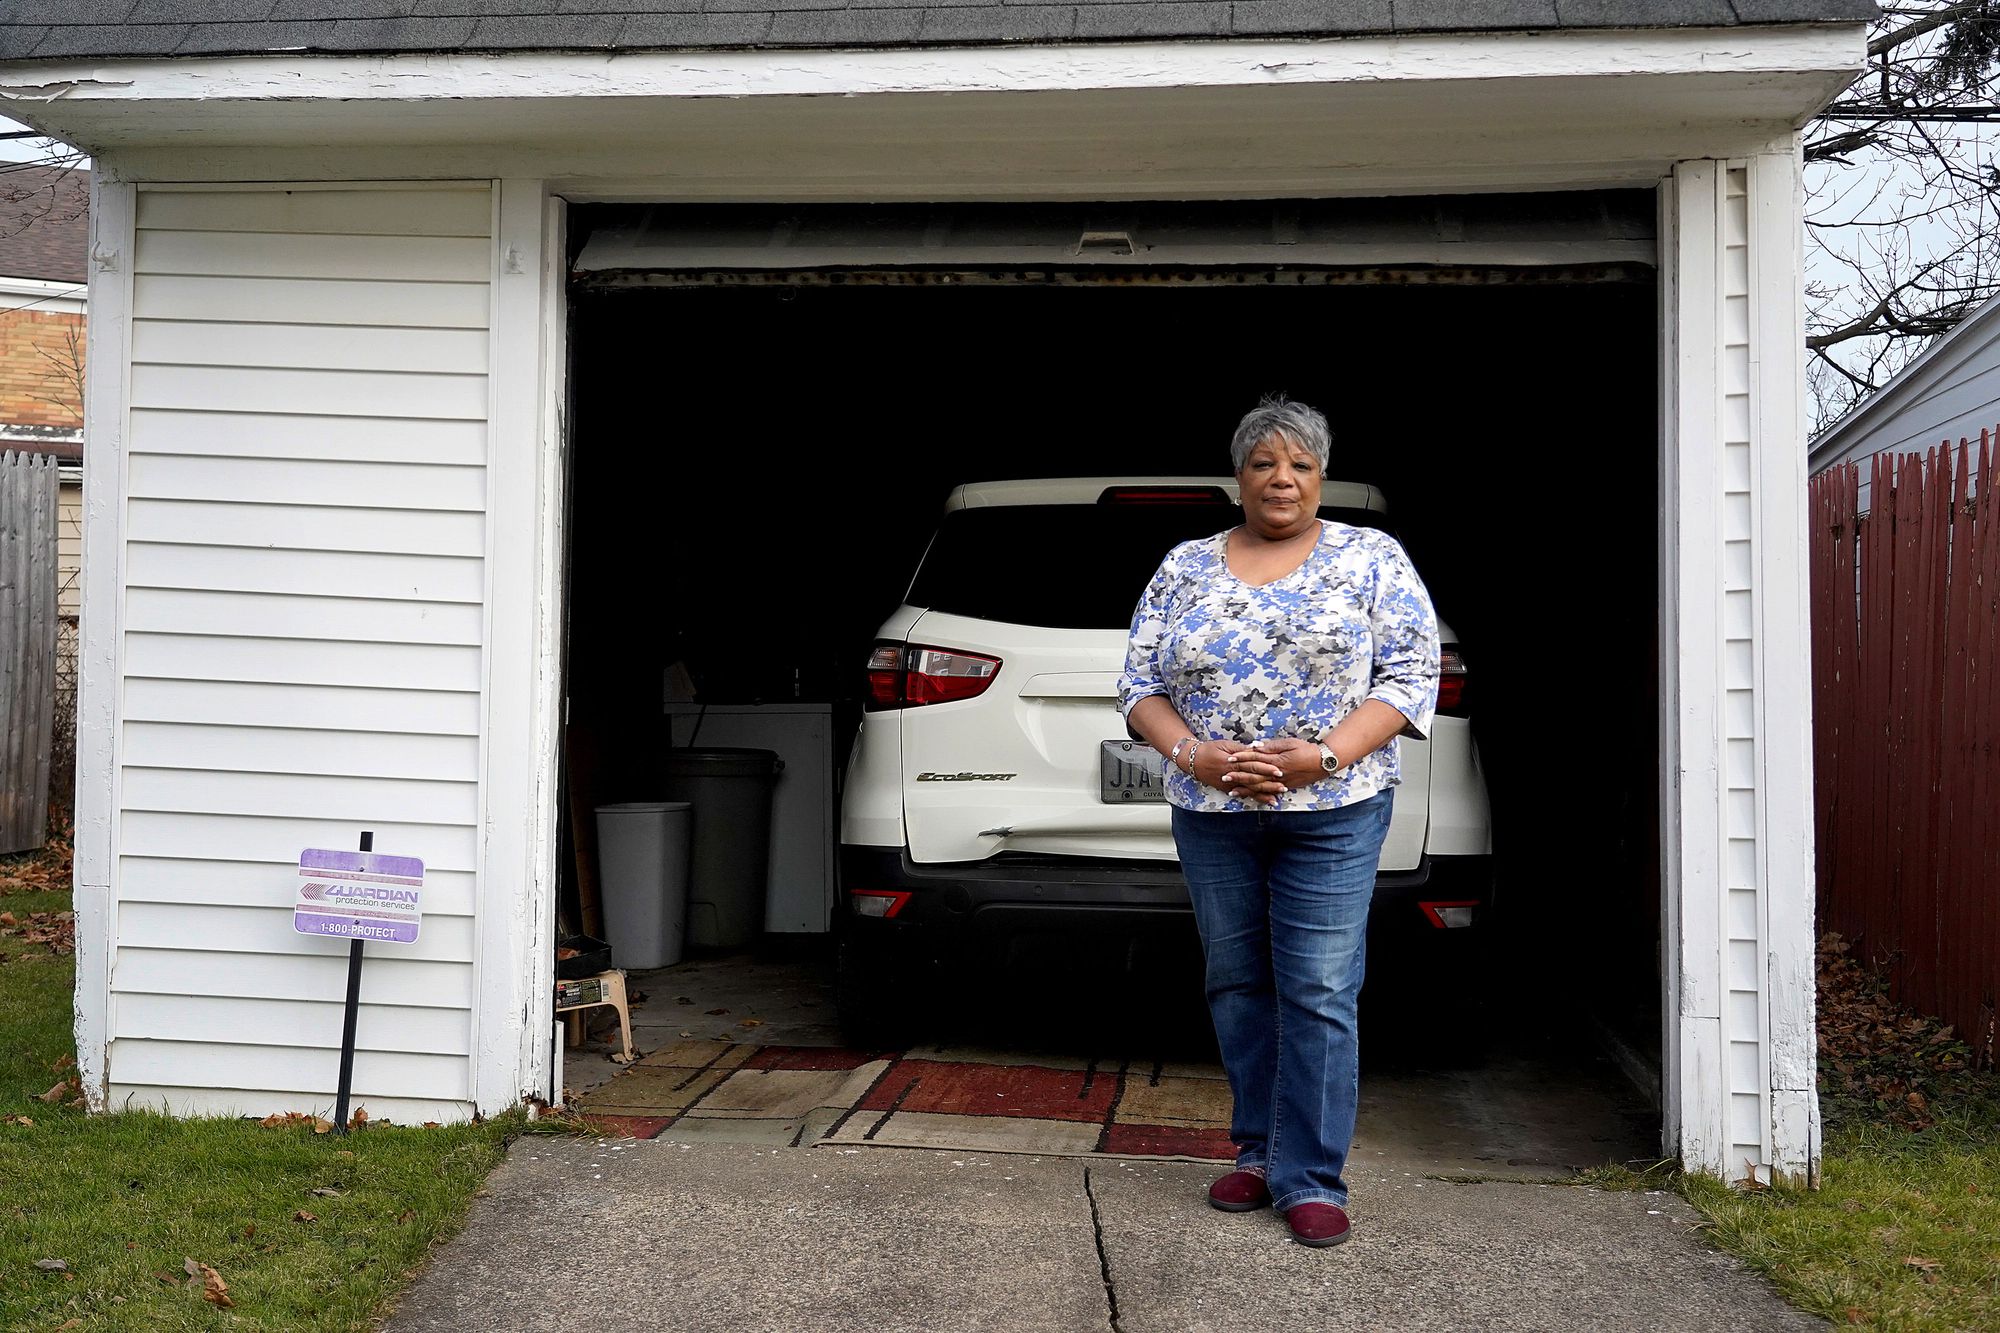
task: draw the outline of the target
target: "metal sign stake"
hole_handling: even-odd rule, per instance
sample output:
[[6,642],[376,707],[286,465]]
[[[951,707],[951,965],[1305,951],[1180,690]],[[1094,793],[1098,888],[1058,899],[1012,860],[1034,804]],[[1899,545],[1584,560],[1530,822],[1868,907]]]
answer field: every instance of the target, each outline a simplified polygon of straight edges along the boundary
[[[344,1137],[348,1132],[348,1113],[355,1049],[359,994],[364,942],[358,937],[350,940],[342,1036],[333,1132]],[[360,834],[358,850],[363,853],[373,852],[373,831],[365,831]]]

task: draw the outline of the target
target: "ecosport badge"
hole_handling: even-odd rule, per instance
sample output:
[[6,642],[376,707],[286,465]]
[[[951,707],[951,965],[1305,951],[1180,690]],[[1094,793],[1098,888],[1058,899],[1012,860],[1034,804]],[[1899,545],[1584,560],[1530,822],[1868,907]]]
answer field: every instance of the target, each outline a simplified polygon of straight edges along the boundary
[[970,772],[948,773],[924,772],[916,775],[915,781],[922,782],[1003,782],[1012,780],[1018,775],[1014,773],[980,773]]

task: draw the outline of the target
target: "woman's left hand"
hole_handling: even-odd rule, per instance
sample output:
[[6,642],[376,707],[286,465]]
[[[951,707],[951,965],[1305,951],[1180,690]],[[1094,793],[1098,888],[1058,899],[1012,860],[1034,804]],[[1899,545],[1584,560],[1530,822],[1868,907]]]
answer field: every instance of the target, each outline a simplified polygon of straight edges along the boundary
[[1243,776],[1227,786],[1248,794],[1265,804],[1274,804],[1283,791],[1302,788],[1325,777],[1318,744],[1295,738],[1277,738],[1258,741],[1230,756],[1233,771]]

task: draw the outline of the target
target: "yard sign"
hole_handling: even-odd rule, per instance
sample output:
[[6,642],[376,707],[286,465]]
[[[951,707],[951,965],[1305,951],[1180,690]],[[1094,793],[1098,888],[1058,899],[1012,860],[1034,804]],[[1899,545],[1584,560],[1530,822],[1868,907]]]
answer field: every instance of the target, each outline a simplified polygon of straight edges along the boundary
[[424,866],[418,858],[342,850],[308,849],[300,853],[293,925],[297,933],[364,941],[414,943],[419,936]]

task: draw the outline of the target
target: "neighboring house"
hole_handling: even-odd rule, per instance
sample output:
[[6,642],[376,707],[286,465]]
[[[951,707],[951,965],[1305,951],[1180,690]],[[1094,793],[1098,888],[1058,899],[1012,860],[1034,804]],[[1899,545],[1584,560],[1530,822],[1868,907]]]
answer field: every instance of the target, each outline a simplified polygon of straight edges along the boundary
[[[1983,303],[1948,333],[1937,338],[1906,367],[1811,442],[1808,470],[1815,475],[1838,463],[1862,461],[1882,452],[1919,453],[1945,442],[1969,441],[1976,447],[1983,432],[2000,432],[2000,296]],[[1861,470],[1862,508],[1868,505],[1869,472]]]
[[[591,520],[563,509],[573,290],[583,280],[747,286],[777,270],[885,268],[892,278],[1028,282],[1060,269],[1102,275],[1172,257],[1179,280],[1366,281],[1414,293],[1428,277],[1506,285],[1559,275],[1548,301],[1579,301],[1593,280],[1643,281],[1657,316],[1622,401],[1652,429],[1603,438],[1495,438],[1523,468],[1582,467],[1651,435],[1659,492],[1604,509],[1659,514],[1661,882],[1662,985],[1665,1148],[1730,1179],[1810,1176],[1818,1159],[1804,475],[1800,128],[1862,68],[1869,0],[1390,0],[838,6],[694,7],[655,0],[446,2],[299,0],[275,20],[197,0],[28,0],[0,14],[0,103],[94,156],[87,602],[77,855],[79,1064],[90,1103],[250,1113],[326,1103],[333,1081],[345,949],[291,934],[291,866],[302,846],[347,846],[360,828],[429,866],[423,941],[371,950],[355,1080],[371,1112],[408,1122],[498,1112],[550,1086],[565,543]],[[1063,203],[1097,214],[1045,248],[950,225],[958,204]],[[1115,388],[1159,335],[1071,348],[1055,326],[1032,376]],[[884,241],[861,219],[817,232],[745,206],[677,218],[690,205],[930,205],[938,215]],[[1216,232],[1173,224],[1190,200],[1328,201],[1329,221],[1287,204]],[[1502,784],[1591,781],[1552,769],[1547,748],[1486,758]],[[664,321],[648,331],[663,386],[703,327]],[[1394,194],[1460,199],[1347,220],[1338,201]],[[911,328],[853,328],[845,342],[882,347],[881,393]],[[1460,408],[1413,402],[1408,440],[1429,442]],[[672,203],[618,239],[603,206]],[[741,352],[776,376],[815,350],[765,351],[750,337]],[[910,465],[872,441],[855,446],[855,475]],[[716,449],[662,430],[646,449]],[[1606,204],[1639,191],[1642,228]],[[570,265],[569,227],[599,247]],[[1619,688],[1594,659],[1584,692]],[[1589,734],[1595,702],[1581,698],[1572,734]]]
[[58,458],[57,603],[58,625],[52,794],[66,808],[72,787],[82,555],[83,382],[86,341],[86,262],[89,240],[90,172],[76,168],[0,163],[0,448],[49,454]]
[[8,163],[0,174],[0,448],[52,454],[63,460],[60,501],[59,611],[66,617],[76,617],[80,595],[83,384],[90,172],[73,168]]

